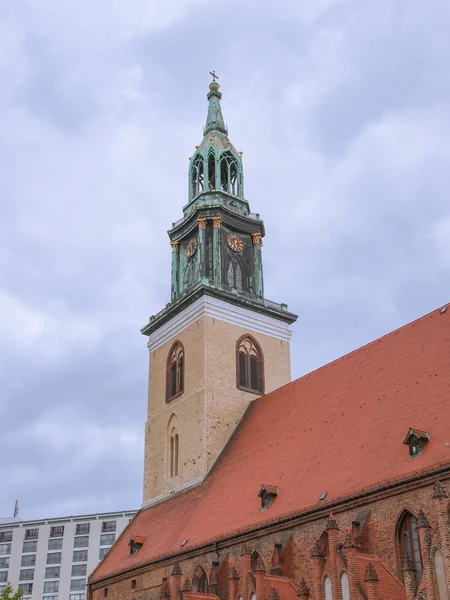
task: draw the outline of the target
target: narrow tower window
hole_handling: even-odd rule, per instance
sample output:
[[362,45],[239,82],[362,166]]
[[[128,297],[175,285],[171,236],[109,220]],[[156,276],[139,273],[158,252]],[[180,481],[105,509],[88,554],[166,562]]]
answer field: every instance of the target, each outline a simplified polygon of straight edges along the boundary
[[166,389],[166,402],[170,401],[173,398],[183,393],[184,389],[184,349],[181,343],[177,341],[174,344],[168,356],[167,364]]
[[397,540],[399,549],[400,561],[400,568],[403,563],[404,558],[407,557],[411,559],[416,569],[417,579],[419,581],[421,577],[422,569],[421,555],[420,550],[416,519],[415,516],[408,512],[405,512],[399,523],[397,533]]
[[237,387],[244,390],[262,394],[264,391],[264,380],[263,357],[261,349],[259,345],[253,337],[246,335],[239,339],[237,345]]
[[193,197],[194,197],[203,191],[204,187],[203,164],[203,156],[198,156],[195,160],[192,169],[192,193]]
[[168,437],[167,444],[168,442],[167,454],[167,474],[169,479],[179,476],[179,444],[178,421],[176,414],[171,415],[168,425]]
[[215,188],[215,156],[213,151],[212,150],[209,154],[208,159],[208,189],[210,190],[214,190]]

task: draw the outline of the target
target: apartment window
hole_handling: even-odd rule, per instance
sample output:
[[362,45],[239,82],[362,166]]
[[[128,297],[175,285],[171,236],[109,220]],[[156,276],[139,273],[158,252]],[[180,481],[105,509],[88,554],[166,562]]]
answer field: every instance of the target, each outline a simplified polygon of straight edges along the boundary
[[35,566],[36,559],[36,555],[34,554],[30,554],[32,555],[23,555],[21,561],[21,565],[22,567],[26,567]]
[[51,593],[58,592],[59,590],[59,581],[46,581],[48,582],[44,582],[44,593]]
[[58,538],[56,539],[49,539],[48,544],[48,550],[58,550],[62,549],[63,544],[63,540],[62,538]]
[[89,536],[83,536],[79,537],[75,537],[74,540],[74,548],[83,548],[88,547],[89,543]]
[[6,571],[2,571],[4,572],[0,572],[0,582],[3,583],[7,582],[8,580],[8,572]]
[[70,594],[69,596],[69,600],[85,600],[85,595],[84,593],[80,593],[78,594]]
[[3,555],[12,553],[11,552],[11,543],[3,543],[5,544],[0,544],[0,554],[4,554]]
[[74,577],[81,577],[86,576],[87,572],[87,565],[85,564],[75,564],[77,565],[72,565],[72,569],[71,576]]
[[106,555],[109,550],[109,548],[100,548],[99,553],[99,560],[100,560]]
[[64,526],[52,526],[50,532],[50,537],[62,537],[64,533]]
[[111,532],[115,532],[116,530],[116,521],[114,520],[112,521],[104,521],[102,524],[102,533]]
[[22,591],[24,596],[28,596],[32,594],[33,588],[33,583],[19,583],[18,588],[18,589]]
[[0,595],[3,594],[4,590],[5,592],[6,586],[6,585],[0,585]]
[[23,552],[25,553],[36,552],[37,550],[37,541],[25,541],[23,544]]
[[70,589],[71,591],[75,591],[84,590],[86,586],[86,581],[83,577],[83,579],[72,579],[70,585]]
[[76,531],[75,535],[85,535],[90,533],[90,523],[82,523],[76,525]]
[[19,580],[22,581],[34,580],[34,569],[21,569],[20,572]]
[[5,558],[0,558],[0,568],[9,568],[9,557],[3,557]]
[[3,531],[1,532],[0,533],[0,542],[11,542],[12,540],[13,535],[13,531]]
[[109,545],[109,546],[113,544],[115,540],[115,535],[114,533],[112,534],[104,534],[100,536],[100,545],[102,546]]
[[58,600],[58,596],[56,595],[52,595],[50,596],[45,596],[44,595],[43,600]]
[[35,528],[31,529],[26,529],[25,534],[25,540],[33,540],[38,538],[39,529],[38,528]]
[[56,567],[47,567],[45,571],[45,578],[48,579],[56,579],[60,577],[60,567],[58,566]]
[[62,553],[60,552],[56,552],[52,553],[48,553],[47,556],[47,564],[60,564],[61,562]]
[[73,552],[73,562],[86,562],[88,557],[88,551],[86,550],[79,550]]

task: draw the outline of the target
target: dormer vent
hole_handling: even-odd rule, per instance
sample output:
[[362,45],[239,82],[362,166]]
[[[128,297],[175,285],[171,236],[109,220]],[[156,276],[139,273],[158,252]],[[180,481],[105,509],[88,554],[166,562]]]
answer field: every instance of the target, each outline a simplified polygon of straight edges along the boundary
[[430,437],[427,432],[414,428],[410,428],[406,437],[403,443],[409,446],[410,458],[415,457],[420,455],[425,445],[430,439]]
[[261,510],[266,510],[270,507],[272,503],[279,493],[279,489],[275,486],[269,485],[263,485],[260,490],[258,495],[261,499]]
[[145,538],[141,536],[132,536],[129,542],[130,550],[130,556],[132,556],[138,552],[143,545],[145,540]]

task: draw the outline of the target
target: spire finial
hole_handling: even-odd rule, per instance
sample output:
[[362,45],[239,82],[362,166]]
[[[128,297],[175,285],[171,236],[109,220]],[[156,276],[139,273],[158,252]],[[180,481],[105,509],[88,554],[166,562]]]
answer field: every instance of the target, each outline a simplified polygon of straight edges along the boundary
[[205,127],[203,132],[205,136],[207,134],[212,130],[216,130],[227,135],[227,129],[224,122],[221,109],[220,102],[222,95],[220,91],[219,92],[220,87],[217,81],[218,77],[214,71],[210,72],[214,80],[209,85],[209,92],[207,96],[209,102],[207,119]]

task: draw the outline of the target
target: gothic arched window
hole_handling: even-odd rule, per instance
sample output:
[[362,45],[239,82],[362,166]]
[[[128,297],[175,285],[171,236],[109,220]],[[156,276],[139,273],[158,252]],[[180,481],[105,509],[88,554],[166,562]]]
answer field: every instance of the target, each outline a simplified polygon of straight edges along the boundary
[[178,476],[179,472],[179,444],[178,421],[176,414],[172,414],[168,426],[168,475],[169,479]]
[[198,156],[195,160],[192,167],[192,196],[194,197],[200,193],[204,188],[203,160],[203,156]]
[[208,156],[208,189],[210,190],[214,190],[215,188],[215,155],[213,150],[211,150]]
[[435,569],[436,579],[438,590],[438,596],[439,600],[449,600],[449,596],[448,591],[445,574],[445,570],[443,556],[440,550],[436,550],[434,557],[434,563]]
[[350,596],[348,575],[344,572],[341,577],[341,586],[342,600],[349,600]]
[[245,335],[238,340],[237,345],[237,387],[244,390],[264,394],[264,364],[262,351],[257,341],[249,335]]
[[236,161],[231,152],[227,151],[222,156],[220,162],[220,179],[221,189],[226,192],[230,193],[234,195],[238,195],[239,189],[238,167]]
[[184,390],[184,349],[182,343],[178,341],[174,343],[168,356],[166,370],[166,402],[182,394]]
[[397,540],[400,558],[401,562],[400,567],[400,571],[405,557],[411,559],[416,569],[417,579],[419,582],[422,572],[422,565],[417,525],[416,519],[414,515],[407,511],[406,510],[399,522],[397,530]]
[[206,574],[203,568],[199,566],[196,570],[192,582],[192,591],[194,592],[206,594],[208,593],[208,582]]
[[324,582],[325,596],[325,600],[332,600],[332,588],[331,581],[330,577],[327,576]]
[[258,552],[256,551],[254,551],[251,556],[250,564],[250,568],[252,572],[254,572],[257,566],[258,559],[260,559],[261,558]]

